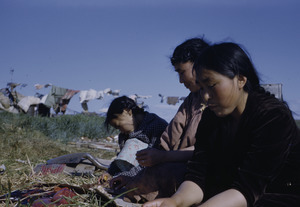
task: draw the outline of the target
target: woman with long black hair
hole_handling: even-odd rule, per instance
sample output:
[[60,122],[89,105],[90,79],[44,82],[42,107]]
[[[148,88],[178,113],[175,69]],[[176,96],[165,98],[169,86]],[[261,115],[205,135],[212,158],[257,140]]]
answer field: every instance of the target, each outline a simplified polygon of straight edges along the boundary
[[194,64],[201,93],[208,107],[204,111],[198,127],[197,137],[193,158],[188,162],[187,173],[184,181],[176,192],[171,198],[159,199],[146,203],[144,207],[155,207],[176,206],[181,207],[195,205],[202,207],[298,207],[300,203],[300,133],[290,110],[285,102],[277,99],[261,87],[258,75],[249,57],[241,47],[234,43],[223,43],[210,46]]

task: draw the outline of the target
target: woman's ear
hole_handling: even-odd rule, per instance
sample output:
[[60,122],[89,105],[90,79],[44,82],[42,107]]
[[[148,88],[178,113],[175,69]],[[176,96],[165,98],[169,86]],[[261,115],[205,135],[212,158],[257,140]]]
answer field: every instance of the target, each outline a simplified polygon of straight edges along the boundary
[[241,90],[245,85],[247,81],[247,77],[243,76],[244,75],[239,75],[238,78],[238,85]]
[[124,109],[123,113],[124,112],[128,114],[128,115],[132,116],[132,110],[130,109]]

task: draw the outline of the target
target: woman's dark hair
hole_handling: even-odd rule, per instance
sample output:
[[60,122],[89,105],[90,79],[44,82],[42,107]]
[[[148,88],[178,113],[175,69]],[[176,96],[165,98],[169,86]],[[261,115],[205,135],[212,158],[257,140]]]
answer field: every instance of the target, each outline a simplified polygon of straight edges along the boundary
[[195,61],[204,49],[210,45],[202,38],[191,38],[193,39],[189,39],[184,42],[176,47],[170,60],[173,66],[176,64],[183,63],[189,62],[190,60],[193,64]]
[[108,129],[110,121],[118,116],[116,115],[118,114],[122,114],[124,110],[129,109],[127,110],[132,110],[133,117],[134,117],[138,114],[142,114],[145,113],[144,109],[140,107],[136,104],[134,100],[126,96],[120,96],[122,97],[115,98],[111,103],[108,109],[106,117],[104,124],[106,127]]
[[225,43],[215,44],[206,49],[196,61],[194,64],[194,68],[196,71],[197,76],[201,75],[201,70],[204,69],[212,70],[228,77],[232,79],[236,76],[241,75],[247,77],[247,81],[244,88],[245,91],[249,92],[252,90],[262,90],[262,87],[260,87],[260,82],[258,74],[249,57],[246,53],[238,44],[230,42]]

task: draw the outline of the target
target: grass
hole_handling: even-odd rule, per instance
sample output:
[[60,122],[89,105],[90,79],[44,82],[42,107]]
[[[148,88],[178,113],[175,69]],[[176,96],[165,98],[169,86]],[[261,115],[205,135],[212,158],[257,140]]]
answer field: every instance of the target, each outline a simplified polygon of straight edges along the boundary
[[[79,137],[88,137],[91,139],[97,139],[102,138],[108,135],[108,134],[103,124],[105,118],[95,115],[86,115],[82,114],[74,115],[66,115],[54,117],[36,117],[28,116],[24,114],[18,114],[6,113],[4,112],[0,114],[0,123],[5,123],[21,129],[25,131],[37,131],[54,140],[58,140],[66,143],[66,142],[70,141]],[[112,130],[110,133],[112,134],[117,132]]]
[[[40,163],[44,163],[50,159],[61,155],[79,152],[87,152],[98,158],[109,159],[115,155],[115,153],[97,149],[81,148],[72,147],[68,142],[73,141],[77,141],[84,137],[98,141],[109,136],[113,136],[119,132],[113,131],[107,132],[103,125],[104,117],[83,115],[68,115],[48,118],[44,117],[33,117],[22,114],[13,114],[4,112],[0,114],[0,165],[5,165],[6,169],[4,173],[0,176],[0,195],[17,190],[27,189],[37,184],[53,183],[66,184],[74,186],[87,185],[97,185],[98,177],[104,172],[100,170],[96,170],[92,176],[78,176],[74,177],[63,174],[41,176],[33,173],[33,168]],[[0,203],[0,206],[12,206],[12,203]],[[94,198],[95,206],[99,206],[99,201]],[[84,202],[76,206],[85,206]],[[90,200],[88,206],[93,206]]]

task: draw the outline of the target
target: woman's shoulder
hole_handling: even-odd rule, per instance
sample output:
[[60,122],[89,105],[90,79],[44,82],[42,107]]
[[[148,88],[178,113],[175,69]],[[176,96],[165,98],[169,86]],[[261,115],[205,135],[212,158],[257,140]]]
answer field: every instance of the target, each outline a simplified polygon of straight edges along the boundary
[[163,125],[165,128],[168,124],[168,122],[156,114],[154,113],[145,112],[144,123],[144,124],[149,126],[154,125]]
[[283,112],[290,112],[288,105],[283,101],[278,99],[274,96],[266,93],[260,93],[254,92],[250,94],[249,95],[248,102],[247,104],[254,109],[255,109],[261,112],[265,112],[274,113],[272,112],[277,111],[281,110]]
[[203,99],[200,93],[200,91],[196,91],[198,92],[190,92],[188,96],[184,99],[184,101],[179,108],[178,112],[182,111],[186,111],[187,114],[192,114],[194,115],[200,113],[204,110],[205,106]]
[[259,93],[250,93],[249,96],[246,107],[244,115],[255,120],[256,123],[260,122],[265,122],[273,120],[274,121],[284,122],[287,121],[293,121],[292,113],[291,112],[287,104],[284,102],[269,94]]

